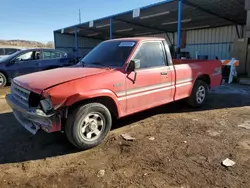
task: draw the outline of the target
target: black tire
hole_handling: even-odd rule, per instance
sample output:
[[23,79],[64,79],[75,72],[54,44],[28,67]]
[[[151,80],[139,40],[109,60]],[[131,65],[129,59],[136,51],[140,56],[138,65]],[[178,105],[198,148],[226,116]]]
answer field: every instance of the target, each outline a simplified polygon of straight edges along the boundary
[[[187,101],[190,106],[193,107],[198,108],[203,106],[207,99],[208,91],[208,86],[205,82],[201,80],[197,80],[195,83],[190,96]],[[202,88],[204,88],[204,93],[205,95],[203,100],[202,101],[197,98],[201,98],[196,95],[198,95],[197,92]]]
[[[110,111],[103,105],[99,103],[90,103],[83,106],[77,108],[70,114],[69,115],[68,119],[66,120],[65,129],[66,136],[70,142],[80,150],[84,150],[92,148],[100,144],[106,136],[110,130],[112,125],[112,117]],[[98,135],[96,139],[90,141],[86,139],[84,133],[82,133],[83,124],[82,124],[85,120],[87,116],[91,117],[91,114],[97,114],[100,116],[101,120],[103,123],[103,127],[100,132],[99,137]],[[84,129],[90,129],[91,125]]]
[[4,74],[0,72],[0,88],[1,88],[5,87],[7,83],[7,79],[5,75]]

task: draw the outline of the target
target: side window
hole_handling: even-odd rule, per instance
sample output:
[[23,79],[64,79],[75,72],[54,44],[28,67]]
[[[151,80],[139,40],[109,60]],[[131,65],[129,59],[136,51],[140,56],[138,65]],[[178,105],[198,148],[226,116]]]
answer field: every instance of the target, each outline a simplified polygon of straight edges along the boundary
[[48,51],[44,50],[43,53],[43,59],[51,59],[51,55],[50,51]]
[[2,48],[0,48],[0,55],[5,55],[4,49]]
[[61,58],[62,56],[60,52],[56,51],[54,51],[44,50],[43,53],[43,58],[46,59],[52,59]]
[[52,51],[50,52],[51,58],[51,59],[55,59],[56,57],[56,53]]
[[148,42],[142,44],[139,50],[133,59],[137,59],[140,60],[140,68],[147,68],[161,66],[167,65],[165,63],[165,58],[162,43],[160,42]]
[[24,61],[39,60],[40,58],[40,51],[29,51],[27,52],[26,52],[16,57],[15,60],[18,62]]
[[18,50],[16,49],[10,48],[6,48],[5,51],[6,56],[7,55],[11,55],[11,54],[16,52]]
[[35,60],[39,60],[42,59],[40,51],[35,51],[34,58]]
[[55,51],[55,58],[62,58],[63,56],[61,52],[57,51]]
[[21,56],[16,57],[16,60],[20,61],[24,61],[33,60],[33,51],[28,51],[30,52],[27,52],[23,54],[19,55]]

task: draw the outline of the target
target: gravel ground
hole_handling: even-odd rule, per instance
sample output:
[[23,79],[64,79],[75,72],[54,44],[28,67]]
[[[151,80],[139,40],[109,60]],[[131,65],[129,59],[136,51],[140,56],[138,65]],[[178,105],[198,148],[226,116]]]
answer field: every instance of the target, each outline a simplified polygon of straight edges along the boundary
[[[118,187],[130,188],[141,187],[150,188],[154,187],[165,188],[196,188],[200,187],[204,188],[225,187],[229,188],[250,187],[250,130],[246,129],[250,126],[250,86],[231,85],[219,87],[210,94],[207,104],[201,109],[190,109],[182,102],[173,103],[125,118],[118,121],[105,141],[99,146],[90,150],[79,152],[67,142],[64,135],[60,133],[47,134],[42,132],[34,136],[30,134],[19,125],[3,99],[0,99],[0,183],[1,187],[85,187],[109,188]],[[221,163],[226,157],[237,163],[231,167],[224,167]],[[137,139],[133,141],[126,141],[121,138],[121,133],[127,133]]]

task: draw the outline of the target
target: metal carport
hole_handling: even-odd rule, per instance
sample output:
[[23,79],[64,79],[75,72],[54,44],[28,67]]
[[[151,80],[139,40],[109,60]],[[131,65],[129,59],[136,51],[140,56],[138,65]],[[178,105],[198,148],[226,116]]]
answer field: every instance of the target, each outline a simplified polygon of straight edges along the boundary
[[162,2],[129,11],[99,19],[64,28],[54,31],[54,34],[59,33],[63,33],[69,35],[74,35],[75,41],[76,56],[78,57],[78,37],[81,37],[95,39],[102,41],[111,38],[115,38],[137,36],[145,36],[160,33],[166,33],[169,44],[173,44],[174,39],[174,33],[177,32],[177,47],[179,50],[181,43],[181,30],[191,30],[205,28],[211,28],[230,25],[235,25],[238,37],[239,37],[243,34],[238,29],[237,25],[245,25],[246,21],[246,12],[244,8],[245,0],[168,0]]

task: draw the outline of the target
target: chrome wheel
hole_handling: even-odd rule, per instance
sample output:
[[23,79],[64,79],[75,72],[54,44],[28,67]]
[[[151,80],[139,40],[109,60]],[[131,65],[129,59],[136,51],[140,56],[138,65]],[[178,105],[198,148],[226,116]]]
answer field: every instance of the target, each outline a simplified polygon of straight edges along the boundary
[[4,77],[1,75],[0,76],[0,87],[4,85],[5,81]]
[[196,99],[199,104],[200,104],[204,101],[206,96],[205,97],[206,93],[206,88],[203,86],[199,86],[197,91],[196,94]]
[[94,112],[95,113],[90,113],[83,119],[81,129],[81,136],[82,136],[84,140],[89,141],[93,141],[99,138],[104,128],[105,118],[100,113]]

